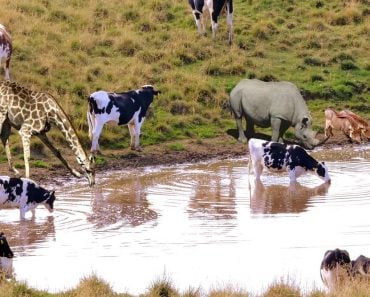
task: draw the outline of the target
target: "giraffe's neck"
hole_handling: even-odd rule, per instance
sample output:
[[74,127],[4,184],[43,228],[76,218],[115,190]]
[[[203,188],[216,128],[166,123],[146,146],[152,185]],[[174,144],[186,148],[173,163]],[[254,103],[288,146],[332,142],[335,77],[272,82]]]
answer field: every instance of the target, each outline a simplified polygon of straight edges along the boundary
[[76,157],[78,164],[88,167],[89,162],[87,156],[82,146],[75,130],[68,118],[64,112],[54,99],[55,107],[52,110],[49,115],[50,120],[60,129]]

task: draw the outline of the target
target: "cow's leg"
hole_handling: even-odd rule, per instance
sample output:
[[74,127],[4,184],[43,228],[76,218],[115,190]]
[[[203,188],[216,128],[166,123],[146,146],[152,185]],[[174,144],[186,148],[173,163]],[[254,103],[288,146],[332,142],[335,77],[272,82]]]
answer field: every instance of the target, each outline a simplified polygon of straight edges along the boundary
[[272,135],[271,140],[276,142],[281,141],[283,140],[280,138],[281,119],[273,117],[274,118],[271,118]]
[[256,180],[260,180],[261,175],[263,170],[263,165],[260,163],[256,163],[254,167],[255,177]]
[[192,8],[192,12],[195,20],[199,35],[200,34],[204,34],[205,32],[204,27],[201,20],[201,16],[203,11],[204,4],[204,0],[189,0],[189,4],[190,4]]
[[95,153],[100,152],[100,147],[98,142],[99,140],[100,135],[102,131],[104,123],[96,123],[96,116],[95,119],[95,124],[92,133],[92,140],[91,153]]
[[218,1],[218,2],[213,1],[213,7],[209,7],[210,12],[211,16],[212,32],[212,37],[215,38],[218,30],[218,17],[220,14],[224,3],[223,1]]
[[296,175],[295,168],[291,169],[290,168],[289,173],[290,183],[296,183]]
[[141,126],[143,122],[143,118],[141,122],[140,122],[136,120],[129,124],[129,128],[131,137],[131,149],[139,151],[141,151],[140,145],[139,141],[140,133]]
[[25,215],[27,210],[26,207],[20,207],[20,218],[22,221],[25,220]]
[[19,171],[15,168],[12,162],[12,158],[10,149],[9,144],[9,138],[11,130],[11,127],[7,120],[6,120],[3,125],[2,127],[1,134],[1,140],[4,146],[8,162],[8,165],[9,171],[13,172],[15,175],[19,175]]
[[38,138],[49,148],[52,152],[68,169],[73,175],[77,177],[81,177],[81,173],[71,167],[69,164],[63,157],[58,149],[54,147],[52,143],[50,142],[45,133],[40,133],[42,134],[37,134]]
[[231,45],[233,37],[233,2],[232,0],[228,0],[227,3],[227,20],[229,32],[228,33],[228,40],[230,45]]
[[135,150],[135,125],[134,121],[130,122],[129,121],[128,126],[130,134],[130,148],[133,150]]
[[333,135],[332,128],[326,120],[325,125],[324,131],[325,137],[332,137]]

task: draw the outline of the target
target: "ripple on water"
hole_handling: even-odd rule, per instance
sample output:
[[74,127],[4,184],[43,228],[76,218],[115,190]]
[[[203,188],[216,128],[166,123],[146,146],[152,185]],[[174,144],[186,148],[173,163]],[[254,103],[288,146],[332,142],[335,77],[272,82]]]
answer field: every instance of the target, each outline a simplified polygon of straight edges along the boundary
[[[308,282],[322,283],[316,269],[326,248],[344,246],[356,253],[356,247],[369,247],[370,221],[366,211],[370,202],[368,175],[370,171],[370,161],[364,160],[362,151],[354,160],[328,163],[332,182],[330,186],[323,184],[315,175],[308,175],[299,179],[299,184],[292,187],[286,174],[263,174],[262,184],[255,183],[253,176],[248,176],[247,160],[231,160],[179,166],[138,169],[104,173],[97,177],[98,185],[92,190],[82,183],[70,183],[57,188],[55,210],[51,217],[42,207],[37,209],[37,219],[19,223],[19,210],[0,211],[0,230],[8,233],[12,245],[19,256],[15,264],[16,274],[33,286],[43,286],[32,274],[34,263],[38,260],[40,277],[45,280],[48,289],[63,289],[92,271],[101,272],[105,279],[116,288],[134,293],[142,293],[148,284],[165,270],[175,277],[174,282],[184,288],[198,280],[203,286],[212,285],[228,276],[233,283],[243,280],[263,286],[281,276],[281,267],[285,267],[286,271],[301,271],[300,267],[306,267],[301,276]],[[266,256],[265,261],[272,264],[268,272],[257,269],[261,252]],[[55,261],[55,254],[59,271],[49,273],[50,261]],[[60,275],[69,275],[71,279],[66,280]],[[349,218],[343,221],[343,216],[349,213]],[[269,253],[272,246],[275,253]],[[122,279],[126,280],[123,289]]]

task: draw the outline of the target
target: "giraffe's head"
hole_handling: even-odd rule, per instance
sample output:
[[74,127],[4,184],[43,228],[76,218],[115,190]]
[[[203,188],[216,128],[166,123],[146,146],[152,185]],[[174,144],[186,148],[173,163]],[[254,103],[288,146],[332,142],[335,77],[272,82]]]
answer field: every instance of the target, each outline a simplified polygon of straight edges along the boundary
[[[87,179],[90,187],[92,187],[95,183],[95,159],[93,155],[90,155],[90,157],[83,160],[82,159],[78,157],[77,160],[83,172],[83,174]],[[81,177],[81,173],[77,173],[76,175],[76,171],[72,171],[72,175],[73,174],[77,177]]]
[[95,159],[93,155],[90,155],[88,161],[89,159],[88,164],[84,165],[82,165],[82,167],[84,171],[84,173],[88,180],[90,188],[91,187],[95,184]]

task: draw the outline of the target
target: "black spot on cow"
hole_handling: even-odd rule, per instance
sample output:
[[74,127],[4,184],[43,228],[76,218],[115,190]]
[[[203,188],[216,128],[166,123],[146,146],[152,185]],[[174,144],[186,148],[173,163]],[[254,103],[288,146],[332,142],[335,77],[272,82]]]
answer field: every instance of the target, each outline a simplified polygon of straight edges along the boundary
[[[322,166],[322,164],[318,163],[317,167],[317,171],[316,171],[319,176],[324,177],[326,172],[325,168]],[[324,165],[325,163],[323,162]]]
[[32,183],[29,183],[27,187],[27,203],[43,203],[43,202],[47,203],[50,207],[50,209],[53,209],[53,205],[55,200],[55,195],[54,191],[49,191]]
[[8,195],[8,199],[6,200],[13,201],[14,201],[16,197],[21,195],[23,191],[23,182],[21,179],[17,178],[11,178],[8,180],[4,180],[0,179],[0,185],[2,185],[4,189],[4,192]]
[[[290,158],[290,162],[289,167],[291,169],[296,168],[294,167],[299,166],[307,170],[311,170],[311,171],[315,168],[317,168],[318,162],[305,151],[302,147],[298,146],[290,146],[288,150],[288,154]],[[324,173],[325,174],[321,176],[323,176],[326,174]]]

